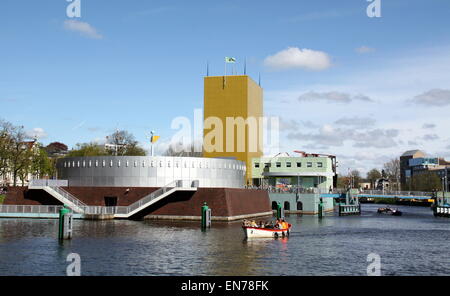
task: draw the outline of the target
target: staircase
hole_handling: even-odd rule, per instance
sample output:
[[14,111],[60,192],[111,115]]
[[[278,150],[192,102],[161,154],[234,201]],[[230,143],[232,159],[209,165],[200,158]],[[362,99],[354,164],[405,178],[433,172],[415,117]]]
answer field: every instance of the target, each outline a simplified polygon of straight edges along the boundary
[[131,205],[127,206],[105,207],[107,206],[88,206],[79,200],[61,187],[62,186],[67,186],[68,184],[67,180],[31,180],[28,188],[44,190],[75,212],[90,215],[114,215],[114,218],[129,218],[155,203],[169,196],[178,191],[196,191],[198,187],[198,181],[188,180],[176,180],[168,184],[145,196]]
[[35,190],[43,190],[47,192],[69,208],[78,213],[83,213],[87,205],[82,202],[74,196],[62,188],[60,186],[68,186],[68,180],[31,180],[28,186],[28,189]]

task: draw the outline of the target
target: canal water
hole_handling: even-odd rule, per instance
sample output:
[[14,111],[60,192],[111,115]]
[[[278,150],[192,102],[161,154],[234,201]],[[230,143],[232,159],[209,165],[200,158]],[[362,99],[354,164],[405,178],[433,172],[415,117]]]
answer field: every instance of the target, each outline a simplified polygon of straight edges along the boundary
[[450,275],[450,262],[448,247],[450,235],[450,219],[434,217],[430,208],[397,206],[404,213],[400,218],[376,213],[377,208],[382,205],[363,204],[361,216],[339,217],[335,214],[328,214],[321,221],[317,217],[290,215],[286,220],[294,226],[290,237],[285,239],[261,239],[245,240],[240,223],[214,223],[212,228],[204,232],[200,231],[199,222],[124,221],[93,221],[75,220],[73,240],[59,243],[57,239],[58,220],[0,219],[0,275],[65,275],[68,264],[66,260],[69,253],[79,253],[81,260],[81,275],[268,275],[272,276],[291,275],[367,275],[367,255],[374,252],[381,257],[381,275]]

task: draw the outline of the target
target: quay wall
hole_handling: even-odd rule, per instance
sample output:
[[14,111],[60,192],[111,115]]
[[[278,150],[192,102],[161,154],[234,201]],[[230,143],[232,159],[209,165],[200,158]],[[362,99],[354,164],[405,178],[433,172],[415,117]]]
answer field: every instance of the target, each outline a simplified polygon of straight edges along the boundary
[[[200,218],[201,212],[201,207],[205,201],[212,210],[212,215],[215,220],[232,220],[232,217],[239,219],[247,217],[260,216],[271,214],[271,206],[267,191],[249,189],[227,188],[198,188],[196,192],[188,191],[178,191],[173,194],[150,206],[133,218],[147,218],[152,219],[156,217],[162,218],[195,220]],[[86,204],[94,206],[105,206],[105,197],[117,197],[117,206],[127,206],[137,201],[152,192],[158,189],[153,187],[62,187],[67,191]],[[30,190],[26,187],[11,187],[8,191],[4,204],[9,205],[62,205],[59,201],[43,190]]]

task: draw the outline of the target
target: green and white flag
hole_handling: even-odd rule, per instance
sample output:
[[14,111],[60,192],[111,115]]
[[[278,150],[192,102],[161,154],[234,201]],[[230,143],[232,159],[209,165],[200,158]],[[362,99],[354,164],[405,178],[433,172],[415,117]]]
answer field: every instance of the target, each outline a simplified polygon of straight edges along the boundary
[[225,57],[225,62],[228,63],[235,63],[236,61],[237,60],[233,57]]

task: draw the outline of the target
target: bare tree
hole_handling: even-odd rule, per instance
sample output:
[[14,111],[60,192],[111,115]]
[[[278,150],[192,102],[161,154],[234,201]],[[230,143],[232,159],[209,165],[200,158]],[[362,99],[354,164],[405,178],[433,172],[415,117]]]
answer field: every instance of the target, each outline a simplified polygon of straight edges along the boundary
[[106,144],[113,148],[108,150],[114,154],[124,156],[122,155],[146,156],[145,150],[138,146],[138,141],[136,141],[134,136],[130,132],[123,130],[118,130],[106,137],[107,141]]
[[191,143],[186,146],[184,146],[181,142],[176,144],[171,144],[167,150],[162,154],[165,156],[186,157],[202,157],[203,153],[197,150],[201,150],[199,149],[195,149],[197,148],[195,144]]
[[391,183],[395,183],[396,185],[396,189],[399,190],[400,174],[400,160],[398,159],[393,159],[383,165],[383,170],[385,173],[387,178]]

